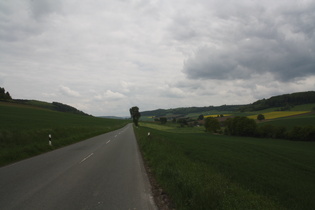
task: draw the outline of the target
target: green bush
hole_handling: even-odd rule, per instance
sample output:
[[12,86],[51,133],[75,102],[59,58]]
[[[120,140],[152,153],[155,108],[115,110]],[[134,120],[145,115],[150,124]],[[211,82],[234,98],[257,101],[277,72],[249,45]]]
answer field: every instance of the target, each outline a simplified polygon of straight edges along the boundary
[[211,132],[218,132],[216,131],[220,130],[220,125],[219,121],[215,118],[211,117],[207,117],[205,120],[205,126],[204,124],[206,131]]
[[248,117],[238,116],[236,117],[227,119],[226,121],[226,125],[227,133],[231,135],[242,136],[256,136],[257,134],[257,125],[255,121],[255,120],[247,118]]
[[258,133],[259,137],[268,138],[274,138],[275,136],[275,127],[269,124],[265,124],[265,125],[260,126],[258,130]]
[[293,140],[310,141],[315,141],[315,127],[313,126],[303,126],[305,127],[299,126],[295,126],[289,133],[289,139]]
[[264,120],[265,120],[265,116],[262,114],[258,114],[257,116],[257,120],[261,121]]

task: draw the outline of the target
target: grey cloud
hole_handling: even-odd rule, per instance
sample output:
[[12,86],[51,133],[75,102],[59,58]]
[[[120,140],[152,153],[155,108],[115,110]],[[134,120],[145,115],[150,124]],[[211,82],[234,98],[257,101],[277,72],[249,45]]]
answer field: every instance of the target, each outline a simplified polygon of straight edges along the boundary
[[[216,46],[208,46],[199,48],[193,57],[189,58],[185,61],[183,71],[189,78],[196,79],[217,79],[221,80],[228,79],[249,79],[256,75],[262,75],[268,73],[273,75],[275,79],[282,81],[288,81],[298,79],[315,74],[315,16],[308,7],[314,7],[314,4],[298,9],[298,16],[294,13],[292,8],[280,11],[276,10],[281,14],[276,14],[269,11],[259,10],[256,17],[243,15],[226,20],[228,25],[235,27],[232,31],[221,31],[222,35],[221,39],[217,40],[208,40],[220,44]],[[233,36],[227,33],[234,32]]]
[[176,40],[183,41],[192,39],[197,36],[198,36],[197,30],[198,30],[195,25],[194,22],[195,17],[187,16],[183,14],[178,14],[178,16],[174,17],[171,24],[168,29],[171,33],[172,38]]
[[217,79],[221,80],[228,79],[250,79],[253,75],[271,73],[277,80],[288,81],[297,78],[299,78],[314,74],[315,64],[315,59],[314,54],[309,54],[309,50],[294,50],[283,52],[286,49],[275,49],[275,51],[270,51],[262,49],[261,51],[256,51],[255,47],[241,48],[239,47],[235,49],[227,50],[222,52],[212,48],[204,48],[199,50],[194,57],[189,59],[185,62],[183,71],[187,74],[189,78],[196,79]]
[[55,13],[59,13],[61,9],[61,2],[58,0],[50,1],[52,0],[30,0],[30,7],[32,14],[35,18],[36,19],[40,19],[50,14]]
[[43,31],[45,27],[45,23],[38,22],[41,18],[53,12],[58,11],[59,1],[49,1],[34,0],[30,1],[5,1],[0,4],[0,40],[7,42],[13,42],[26,39],[32,36],[39,34]]
[[213,48],[201,48],[195,55],[195,57],[189,59],[185,62],[184,67],[184,73],[186,73],[189,78],[196,79],[218,79],[220,80],[237,78],[242,79],[246,78],[248,75],[248,69],[243,66],[239,65],[237,59],[233,56],[235,52],[220,50]]
[[0,0],[0,83],[16,98],[28,98],[49,101],[57,101],[72,105],[94,115],[128,114],[129,107],[136,105],[142,109],[166,108],[182,106],[195,106],[250,103],[259,97],[267,97],[279,90],[292,92],[314,89],[315,76],[303,77],[314,74],[314,54],[315,2],[291,0],[287,1],[217,0],[150,1],[144,0],[129,1],[125,0],[91,1],[57,0]]
[[175,98],[179,99],[180,98],[184,98],[191,94],[183,88],[179,87],[180,85],[173,84],[169,83],[167,85],[167,83],[160,87],[158,87],[159,96],[169,98]]
[[68,87],[64,86],[60,86],[59,90],[61,94],[62,94],[66,96],[73,97],[80,97],[80,93],[77,93],[79,92],[73,90]]

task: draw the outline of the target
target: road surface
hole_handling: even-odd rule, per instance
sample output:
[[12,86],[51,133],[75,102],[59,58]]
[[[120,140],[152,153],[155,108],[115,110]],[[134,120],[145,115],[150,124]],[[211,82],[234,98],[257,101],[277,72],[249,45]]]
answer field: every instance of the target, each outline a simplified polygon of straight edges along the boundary
[[0,167],[0,209],[42,209],[66,210],[91,209],[108,209],[112,210],[117,209],[156,209],[150,188],[148,178],[145,172],[134,134],[131,123],[124,128],[92,138],[82,142],[72,145],[4,167]]

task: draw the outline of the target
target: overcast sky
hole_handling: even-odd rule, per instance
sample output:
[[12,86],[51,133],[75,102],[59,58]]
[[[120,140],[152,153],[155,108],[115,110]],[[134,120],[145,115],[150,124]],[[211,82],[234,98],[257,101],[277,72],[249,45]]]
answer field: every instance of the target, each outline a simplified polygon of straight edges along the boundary
[[164,108],[252,103],[256,100],[286,93],[315,90],[315,0],[309,0],[190,0],[39,0],[0,0],[0,86],[5,88],[16,99],[33,99],[51,102],[55,101],[71,105],[87,113],[97,116],[111,115],[128,116],[130,107],[137,106],[143,111]]

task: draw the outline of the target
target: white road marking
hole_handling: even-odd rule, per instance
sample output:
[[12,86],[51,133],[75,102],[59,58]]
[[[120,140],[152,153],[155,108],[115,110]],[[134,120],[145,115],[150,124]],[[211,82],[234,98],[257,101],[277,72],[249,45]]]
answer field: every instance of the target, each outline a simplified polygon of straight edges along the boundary
[[118,135],[115,135],[115,139],[117,136]]
[[83,159],[82,159],[80,163],[84,162],[86,160],[94,154],[95,153],[92,153],[86,157]]
[[106,144],[107,144],[112,140],[110,140],[108,141],[107,142]]

